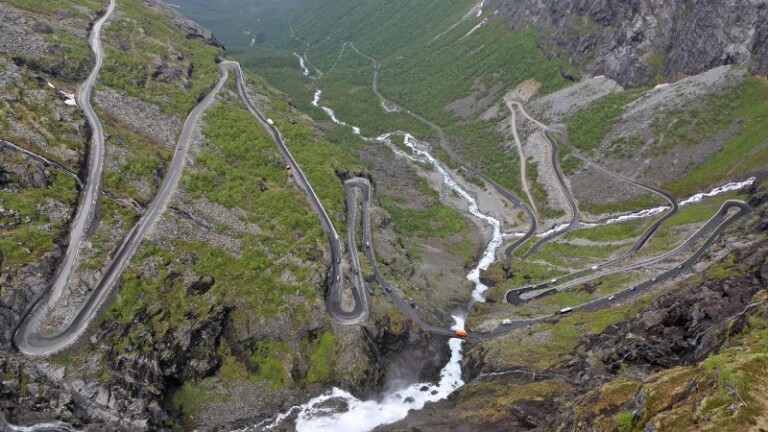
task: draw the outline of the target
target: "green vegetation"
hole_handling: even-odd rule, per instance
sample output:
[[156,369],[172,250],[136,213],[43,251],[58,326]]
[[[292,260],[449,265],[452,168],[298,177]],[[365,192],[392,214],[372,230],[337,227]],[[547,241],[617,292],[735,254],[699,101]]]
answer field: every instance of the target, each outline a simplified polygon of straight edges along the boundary
[[[124,152],[128,156],[115,155],[108,151],[107,158],[120,157],[117,170],[105,170],[103,174],[102,183],[104,190],[114,194],[120,198],[129,197],[144,205],[149,204],[152,200],[165,172],[165,168],[171,157],[171,151],[150,143],[146,139],[117,123],[109,122],[104,122],[103,126],[108,140],[108,144],[116,147],[119,152]],[[99,115],[102,119],[106,118],[100,111]]]
[[[747,76],[742,84],[731,92],[735,100],[726,99],[726,106],[735,108],[730,110],[720,107],[718,113],[725,118],[725,124],[733,124],[738,121],[741,126],[736,133],[727,138],[722,149],[697,166],[685,176],[666,185],[671,192],[678,196],[683,196],[698,192],[700,188],[732,180],[735,175],[764,167],[768,156],[768,129],[764,127],[768,112],[768,88],[765,82],[755,77]],[[710,99],[709,103],[720,103],[714,99]]]
[[[82,114],[78,111],[72,114],[72,121],[59,121],[53,120],[62,114],[59,111],[61,102],[55,92],[44,84],[42,85],[33,77],[33,73],[20,68],[19,75],[23,78],[19,81],[12,81],[0,89],[5,94],[9,97],[14,97],[18,100],[12,104],[5,101],[0,101],[0,108],[19,125],[27,130],[34,131],[43,138],[42,142],[27,135],[23,134],[16,135],[14,129],[10,127],[3,131],[2,138],[40,154],[67,167],[72,171],[77,171],[76,158],[64,160],[59,152],[51,151],[51,149],[81,150],[86,141],[84,132],[80,127],[83,120]],[[42,94],[28,90],[42,88],[49,90]],[[7,118],[0,122],[9,123]]]
[[735,192],[731,192],[706,199],[699,202],[681,207],[678,213],[667,220],[649,240],[644,248],[639,251],[638,256],[644,256],[654,254],[660,252],[671,250],[688,237],[694,231],[682,229],[687,225],[696,224],[693,229],[698,229],[698,227],[708,220],[713,217],[727,199],[742,198]]
[[596,203],[585,201],[579,203],[580,210],[589,213],[597,215],[608,213],[634,211],[646,209],[664,205],[668,205],[668,202],[656,194],[648,194],[639,195],[632,198],[620,201]]
[[4,2],[28,12],[51,14],[62,12],[74,12],[79,18],[91,18],[85,14],[79,9],[84,7],[93,11],[99,10],[103,3],[96,0],[65,0],[54,2],[42,2],[35,0],[7,0]]
[[[507,151],[494,122],[459,121],[443,107],[483,86],[478,97],[486,97],[485,91],[492,87],[497,89],[492,99],[499,101],[503,90],[532,77],[543,83],[543,92],[549,92],[565,85],[559,70],[570,68],[560,59],[546,59],[537,46],[533,31],[511,32],[502,21],[492,20],[472,33],[469,37],[463,38],[479,21],[474,17],[458,23],[473,3],[468,0],[446,4],[437,0],[421,2],[394,1],[384,4],[346,0],[337,0],[321,4],[306,4],[296,10],[294,3],[272,12],[280,23],[247,23],[254,37],[234,33],[229,22],[225,24],[215,10],[212,16],[195,1],[189,13],[208,23],[247,67],[255,68],[270,81],[288,93],[297,107],[326,122],[327,114],[308,105],[316,88],[323,89],[323,104],[333,108],[342,120],[361,127],[365,135],[372,136],[396,130],[405,130],[436,144],[435,131],[405,113],[385,113],[372,90],[373,66],[370,56],[381,62],[379,86],[384,96],[444,127],[452,148],[470,165],[479,167],[502,185],[519,192],[519,173],[515,153]],[[307,66],[318,79],[309,82],[303,75],[293,51],[302,54],[306,51],[308,58]],[[254,8],[235,1],[230,7],[237,7],[243,14],[256,13]],[[443,161],[448,161],[447,154],[435,145],[434,154]],[[314,67],[324,72],[320,77]]]
[[641,95],[640,91],[635,90],[609,94],[597,100],[584,109],[574,114],[566,120],[569,138],[575,147],[584,151],[593,150],[599,146],[604,138],[613,127],[627,104]]
[[[207,200],[227,208],[250,228],[245,231],[218,220],[210,232],[225,236],[225,243],[207,241],[183,229],[178,237],[168,240],[171,246],[144,241],[133,261],[137,264],[124,273],[116,300],[109,307],[103,319],[126,325],[133,322],[136,315],[145,311],[152,318],[147,324],[137,324],[114,346],[117,354],[144,344],[137,342],[148,335],[163,335],[182,325],[194,324],[209,315],[212,308],[231,307],[230,319],[243,325],[243,329],[251,328],[266,319],[282,319],[297,331],[310,327],[311,313],[321,296],[316,275],[322,272],[325,236],[305,197],[286,174],[284,162],[269,134],[242,105],[231,78],[218,98],[223,102],[210,107],[204,115],[203,133],[208,139],[192,164],[185,170],[180,183],[191,200]],[[336,340],[333,332],[327,330],[292,340],[247,340],[242,347],[231,347],[229,341],[220,344],[218,351],[224,362],[213,378],[183,384],[174,397],[174,404],[190,415],[227,396],[209,380],[219,380],[226,386],[245,381],[274,390],[326,382],[333,377]],[[264,95],[268,115],[279,118],[281,131],[292,153],[302,167],[335,223],[342,225],[344,213],[343,189],[333,170],[349,170],[356,162],[341,149],[329,144],[277,94],[256,78],[250,77],[250,91]],[[216,281],[204,295],[190,293],[176,275],[185,272]],[[295,375],[294,364],[307,365],[303,376]],[[121,136],[125,145],[132,145],[130,134]],[[143,332],[139,327],[147,325],[149,332]],[[144,271],[147,266],[158,270],[150,272]]]
[[562,318],[554,323],[536,324],[529,328],[513,331],[504,336],[484,342],[487,352],[486,356],[491,356],[498,361],[497,367],[503,365],[516,366],[522,364],[528,365],[535,368],[544,369],[560,363],[568,358],[583,336],[600,333],[610,324],[625,318],[630,313],[629,306],[625,306],[623,310],[601,310],[584,313],[578,313]]
[[307,381],[311,383],[326,381],[330,376],[335,348],[335,339],[333,333],[326,331],[321,334],[313,343],[309,344],[314,352],[310,356],[309,370],[307,374]]
[[424,238],[431,238],[442,239],[465,230],[468,225],[466,218],[437,199],[423,209],[410,209],[403,206],[408,202],[405,198],[398,200],[387,197],[381,197],[382,206],[387,210],[395,221],[395,230],[402,235],[413,235]]
[[[55,200],[71,206],[77,198],[74,179],[70,176],[57,170],[51,170],[51,186],[47,188],[21,188],[17,190],[9,189],[0,190],[0,205],[7,210],[18,212],[17,220],[26,223],[21,223],[9,230],[5,230],[0,238],[0,251],[2,258],[1,264],[3,269],[11,268],[25,263],[38,261],[46,253],[52,250],[55,239],[59,238],[62,228],[62,220],[53,220],[43,215],[38,208],[46,205],[49,200]],[[13,218],[0,217],[0,223],[12,222]]]
[[625,410],[617,414],[614,419],[616,423],[616,426],[619,432],[630,432],[633,430],[634,418],[634,414],[630,410]]
[[[124,0],[117,3],[118,18],[112,20],[103,30],[105,61],[99,77],[102,84],[129,95],[157,105],[169,113],[185,116],[210,89],[218,79],[215,58],[222,53],[220,49],[205,44],[194,38],[187,38],[185,33],[139,0]],[[179,76],[172,79],[163,79],[155,74],[159,63],[167,70],[174,70]]]
[[550,242],[544,244],[534,253],[528,258],[531,260],[542,260],[554,265],[558,266],[574,268],[579,268],[587,266],[599,260],[604,260],[623,247],[619,245],[610,244],[606,245],[582,246],[567,243],[557,242]]
[[622,241],[640,236],[651,223],[643,220],[629,221],[597,226],[574,230],[563,235],[564,240],[584,239],[597,242]]

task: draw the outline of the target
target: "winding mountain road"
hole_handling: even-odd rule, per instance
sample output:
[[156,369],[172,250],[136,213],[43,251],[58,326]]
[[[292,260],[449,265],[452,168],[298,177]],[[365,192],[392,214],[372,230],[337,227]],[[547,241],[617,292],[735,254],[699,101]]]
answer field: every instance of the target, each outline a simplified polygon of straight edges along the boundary
[[[694,265],[715,241],[725,228],[752,212],[750,205],[741,201],[730,200],[725,202],[718,212],[692,236],[672,251],[630,266],[595,273],[586,278],[575,280],[569,284],[548,290],[536,296],[548,295],[561,290],[567,289],[598,277],[642,268],[675,256],[707,236],[705,241],[689,256],[680,264],[654,277],[621,292],[574,307],[573,311],[591,311],[628,299],[681,274]],[[364,178],[353,178],[345,182],[345,192],[348,208],[357,209],[357,198],[352,189],[359,189],[362,193],[362,209],[361,228],[363,236],[364,252],[372,269],[376,281],[396,307],[406,316],[424,330],[437,334],[451,337],[455,335],[455,331],[428,323],[399,295],[392,285],[381,275],[374,253],[374,242],[371,234],[369,210],[371,191],[370,183]],[[494,338],[507,332],[547,320],[551,320],[556,314],[533,319],[517,320],[511,321],[507,324],[500,324],[494,330],[487,332],[469,332],[468,337],[482,340]],[[355,214],[352,210],[348,215],[347,223],[349,232],[354,231]],[[353,260],[355,271],[359,274],[359,263]],[[729,211],[733,208],[739,209],[735,214],[728,216]]]
[[295,160],[284,142],[278,127],[270,127],[267,122],[267,117],[263,114],[253,105],[248,96],[240,64],[233,61],[223,61],[219,67],[227,66],[235,69],[238,90],[248,110],[270,133],[286,163],[290,166],[295,184],[307,197],[312,208],[319,216],[322,228],[326,235],[331,251],[331,259],[328,284],[329,288],[327,296],[327,310],[338,321],[345,324],[355,324],[362,320],[367,312],[367,298],[362,284],[353,284],[353,297],[355,301],[354,309],[350,311],[345,311],[341,304],[344,277],[341,270],[342,247],[337,233],[327,213],[301,168]]
[[[248,110],[270,134],[287,164],[291,167],[295,184],[307,197],[312,208],[318,215],[331,250],[327,307],[329,313],[342,324],[356,324],[365,318],[368,309],[367,298],[360,269],[354,232],[357,207],[356,188],[360,191],[363,198],[361,224],[364,252],[373,270],[376,281],[402,313],[427,331],[453,337],[454,331],[425,322],[380,274],[374,253],[369,214],[371,187],[367,180],[356,178],[344,182],[347,204],[347,241],[354,273],[352,288],[354,306],[350,311],[343,308],[342,248],[337,232],[307,178],[285,144],[281,134],[251,102],[239,62],[223,61],[218,66],[220,78],[213,89],[190,113],[185,122],[166,176],[153,201],[119,247],[100,280],[90,293],[75,316],[65,328],[55,335],[42,334],[42,324],[61,296],[73,272],[83,237],[92,220],[99,193],[104,151],[104,134],[101,124],[90,103],[91,94],[104,58],[100,37],[102,27],[115,10],[115,0],[111,0],[106,12],[95,24],[88,42],[96,56],[95,66],[77,94],[77,100],[93,130],[90,152],[88,175],[84,187],[82,200],[72,226],[69,245],[63,261],[51,285],[38,296],[25,313],[14,334],[13,342],[20,352],[29,355],[49,355],[68,347],[84,334],[115,286],[117,281],[137,250],[144,236],[163,212],[181,177],[191,136],[201,115],[211,104],[228,79],[228,69],[234,69],[238,91]],[[726,226],[752,210],[747,204],[729,200],[712,219],[684,244],[662,256],[666,258],[678,253],[703,237],[705,229],[713,231],[701,247],[685,262],[689,265],[696,261]],[[520,245],[535,233],[537,225],[533,212],[518,199],[495,183],[490,182],[501,194],[526,211],[532,221],[530,229],[515,245]],[[667,271],[658,277],[637,286],[635,290],[616,294],[617,299],[631,296],[681,272],[683,267]],[[515,321],[487,333],[471,333],[470,337],[485,339],[545,319]],[[442,129],[432,122],[406,110],[410,114],[427,124],[437,132],[444,149],[451,155]],[[557,146],[548,135],[559,180],[565,186],[557,165]],[[602,299],[574,308],[588,310],[602,306],[608,300]],[[376,86],[379,64],[372,58],[374,65],[374,91],[385,103]],[[725,219],[730,207],[739,207],[739,213]],[[577,279],[558,289],[563,289],[581,282]],[[610,270],[601,274],[627,270],[627,268]],[[670,202],[676,211],[677,204],[670,196]],[[574,219],[578,220],[578,214],[574,211]],[[527,116],[521,104],[520,109]]]
[[30,354],[44,354],[47,352],[39,352],[29,344],[24,343],[26,338],[32,338],[32,334],[38,334],[43,321],[63,293],[70,279],[78,257],[83,238],[92,221],[99,195],[104,156],[104,134],[102,125],[90,103],[92,91],[102,65],[104,57],[100,36],[102,27],[112,14],[116,5],[114,0],[110,0],[107,10],[101,18],[95,22],[88,43],[95,55],[95,64],[87,79],[79,88],[76,99],[78,105],[82,110],[92,130],[91,140],[89,149],[88,172],[82,192],[82,198],[70,229],[69,243],[62,262],[51,284],[38,295],[25,313],[20,326],[15,333],[14,342],[21,351]]
[[[84,333],[115,286],[117,281],[135,253],[148,230],[152,227],[158,216],[164,212],[181,176],[186,157],[186,153],[192,134],[201,115],[210,106],[228,78],[228,69],[235,69],[238,90],[247,108],[269,132],[286,161],[292,168],[295,183],[308,197],[312,208],[319,215],[331,247],[330,298],[341,289],[340,274],[341,246],[335,230],[327,214],[301,169],[284,143],[278,128],[268,126],[266,117],[253,106],[248,96],[240,66],[237,62],[225,61],[218,66],[221,77],[213,89],[189,114],[179,137],[175,152],[162,184],[153,201],[119,247],[100,280],[89,294],[74,317],[65,328],[55,335],[42,334],[42,324],[60,297],[75,264],[74,258],[63,262],[58,273],[67,277],[58,279],[33,302],[14,333],[13,342],[19,351],[28,355],[50,355],[70,346]],[[357,323],[368,310],[361,283],[354,291],[356,305],[353,311],[349,312],[333,308],[333,301],[329,301],[329,312],[344,323]],[[102,22],[108,18],[114,8],[114,0],[112,0],[108,12],[94,28],[96,42]],[[98,167],[90,166],[91,173],[100,172],[101,159],[91,159]],[[71,242],[67,254],[76,256],[78,251],[71,248],[79,246],[80,240],[74,246]],[[80,239],[84,230],[75,225],[72,235],[80,233]],[[93,80],[89,81],[91,87],[99,70],[92,72]],[[97,50],[102,58],[100,44],[92,44]],[[88,100],[79,95],[81,107]],[[99,146],[103,148],[103,132],[100,139]],[[99,121],[95,114],[89,120]],[[86,190],[92,185],[90,176]],[[84,213],[84,204],[79,213]],[[98,183],[94,188],[98,193]],[[75,227],[82,231],[76,232]]]
[[[727,226],[751,212],[751,208],[744,202],[732,200],[725,202],[719,211],[702,227],[674,250],[632,265],[608,270],[603,268],[615,265],[628,259],[638,252],[664,221],[676,214],[679,207],[676,199],[664,191],[610,171],[580,154],[577,149],[570,146],[574,155],[585,163],[606,174],[661,196],[670,204],[671,210],[653,223],[624,254],[607,262],[560,277],[556,281],[568,283],[552,288],[552,282],[510,290],[505,294],[509,303],[520,302],[520,295],[545,288],[550,288],[533,296],[538,297],[564,290],[596,278],[621,272],[634,270],[666,260],[680,253],[710,233],[705,242],[679,266],[668,270],[649,280],[622,292],[575,307],[572,310],[593,310],[638,294],[657,284],[678,275],[694,264]],[[362,191],[363,203],[362,229],[366,255],[372,268],[377,282],[400,311],[426,331],[449,336],[455,335],[452,331],[425,322],[380,274],[373,250],[374,244],[371,238],[368,210],[370,195],[370,185],[366,180],[357,178],[345,181],[345,191],[348,209],[357,206],[352,189],[357,188]],[[576,228],[579,224],[580,215],[578,207],[559,166],[558,146],[551,134],[556,133],[564,135],[561,131],[552,128],[531,117],[519,100],[509,100],[508,105],[513,117],[513,130],[516,136],[515,108],[519,109],[524,116],[541,128],[550,147],[553,166],[558,182],[566,197],[572,214],[571,220],[566,229],[555,232],[537,241],[523,256],[533,253],[540,245],[565,232]],[[442,148],[455,160],[460,161],[456,154],[448,147],[445,135],[438,125],[387,100],[378,90],[377,83],[380,66],[378,61],[358,51],[351,43],[353,49],[373,63],[374,75],[372,86],[373,93],[381,100],[387,111],[394,110],[403,111],[420,120],[437,132]],[[531,221],[529,229],[523,236],[507,248],[505,255],[509,258],[517,248],[535,235],[538,225],[534,212],[517,197],[480,173],[475,173],[489,183],[503,196],[525,211]],[[552,318],[552,315],[536,319],[512,321],[487,333],[470,333],[469,337],[488,339],[518,328]],[[355,214],[353,210],[348,216],[348,231],[354,231]],[[738,207],[738,213],[726,218],[729,210]],[[356,274],[360,272],[355,259],[353,265]],[[357,247],[350,241],[350,249]],[[509,301],[513,296],[518,301]],[[520,162],[525,163],[523,154]],[[519,145],[519,136],[515,140]]]

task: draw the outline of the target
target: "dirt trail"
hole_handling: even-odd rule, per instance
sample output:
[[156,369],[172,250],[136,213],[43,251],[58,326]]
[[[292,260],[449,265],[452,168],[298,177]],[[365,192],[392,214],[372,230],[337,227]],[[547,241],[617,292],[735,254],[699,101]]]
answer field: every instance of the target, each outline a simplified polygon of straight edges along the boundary
[[505,102],[511,114],[511,128],[516,146],[517,147],[520,160],[521,181],[523,189],[534,212],[537,218],[539,217],[539,212],[536,206],[536,204],[530,191],[527,179],[526,168],[526,158],[523,149],[522,143],[517,132],[516,115],[516,111],[512,101],[505,96]]

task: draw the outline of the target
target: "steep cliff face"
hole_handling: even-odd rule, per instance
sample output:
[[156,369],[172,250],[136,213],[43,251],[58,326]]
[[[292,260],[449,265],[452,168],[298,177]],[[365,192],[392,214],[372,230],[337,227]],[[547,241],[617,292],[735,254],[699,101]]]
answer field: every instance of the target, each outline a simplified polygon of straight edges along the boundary
[[613,0],[588,1],[584,0],[501,0],[498,6],[499,13],[517,29],[532,27],[539,30],[538,42],[548,55],[570,59],[571,63],[595,75],[605,75],[625,86],[637,86],[653,80],[672,81],[687,75],[697,74],[717,66],[731,64],[746,64],[753,73],[765,74],[768,68],[768,2],[761,0],[746,1],[638,0],[623,1]]

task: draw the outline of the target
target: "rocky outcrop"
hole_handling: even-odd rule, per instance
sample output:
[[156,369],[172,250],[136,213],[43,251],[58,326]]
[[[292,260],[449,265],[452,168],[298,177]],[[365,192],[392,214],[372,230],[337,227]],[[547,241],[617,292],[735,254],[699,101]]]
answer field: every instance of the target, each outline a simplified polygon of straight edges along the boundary
[[768,70],[768,3],[763,1],[713,0],[695,2],[691,0],[632,0],[628,1],[612,0],[589,1],[579,0],[500,0],[499,12],[517,29],[532,27],[538,30],[538,43],[550,57],[558,56],[594,75],[605,75],[625,86],[638,86],[655,79],[672,81],[688,75],[697,74],[717,66],[731,64],[746,64],[753,73],[765,74]]
[[224,49],[224,45],[219,41],[215,37],[211,31],[203,27],[173,10],[162,2],[158,0],[141,0],[145,5],[152,8],[160,14],[167,21],[183,31],[188,39],[199,39],[209,45]]
[[[62,11],[57,13],[50,21],[43,21],[27,16],[14,7],[4,4],[0,4],[0,52],[8,54],[17,65],[25,65],[33,70],[43,72],[63,81],[75,81],[82,80],[88,73],[93,65],[93,56],[87,56],[71,55],[74,51],[82,49],[85,45],[88,23],[76,16],[71,16]],[[49,36],[56,31],[63,31],[77,36],[81,38],[83,46],[77,47],[64,43],[59,43]]]
[[634,365],[650,371],[697,362],[719,348],[726,338],[741,331],[747,323],[753,297],[759,291],[768,289],[768,267],[765,263],[768,256],[768,243],[762,242],[747,250],[735,252],[734,263],[727,271],[733,273],[726,278],[718,280],[709,280],[684,288],[682,292],[672,292],[660,297],[632,319],[609,326],[602,334],[584,340],[575,351],[585,353],[564,366],[566,370],[587,377],[594,369],[591,365],[600,363],[606,365],[609,372],[616,372],[623,365]]

